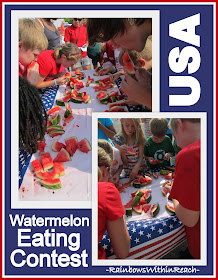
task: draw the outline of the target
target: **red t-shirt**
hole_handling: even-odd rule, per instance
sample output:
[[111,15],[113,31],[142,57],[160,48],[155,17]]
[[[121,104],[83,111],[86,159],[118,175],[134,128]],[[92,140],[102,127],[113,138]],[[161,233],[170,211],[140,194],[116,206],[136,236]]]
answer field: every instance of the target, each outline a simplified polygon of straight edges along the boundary
[[[82,47],[84,44],[88,42],[87,30],[85,26],[75,27],[72,24],[71,26],[66,28],[65,32],[65,36],[64,41],[70,42],[75,44],[79,47]],[[87,52],[83,52],[82,50],[82,58],[86,57],[87,56]]]
[[[106,51],[105,51],[107,55],[107,59],[105,60],[110,61],[115,67],[115,62],[114,49],[113,45],[108,42],[106,42]],[[103,56],[99,61],[100,64],[103,64],[104,60]]]
[[[114,184],[107,182],[98,182],[98,243],[101,241],[104,234],[106,230],[106,222],[107,220],[112,221],[114,221],[120,218],[125,214],[120,195],[117,189]],[[106,258],[104,248],[99,244],[98,249],[98,258],[100,259],[104,259]]]
[[[192,144],[187,146],[178,153],[176,160],[176,169],[173,187],[171,191],[170,196],[171,197],[179,201],[179,202],[184,208],[195,211],[200,211],[200,139],[198,141]],[[199,259],[200,257],[200,217],[199,220],[194,227],[189,227],[185,226],[186,233],[189,250],[191,254],[194,258]]]
[[51,77],[56,75],[60,72],[61,72],[65,71],[65,67],[62,65],[57,65],[54,56],[54,51],[52,50],[47,50],[42,52],[40,53],[42,54],[38,55],[37,62],[39,65],[39,72],[42,76],[47,77]]
[[19,76],[23,78],[24,78],[25,72],[26,70],[24,66],[19,62]]

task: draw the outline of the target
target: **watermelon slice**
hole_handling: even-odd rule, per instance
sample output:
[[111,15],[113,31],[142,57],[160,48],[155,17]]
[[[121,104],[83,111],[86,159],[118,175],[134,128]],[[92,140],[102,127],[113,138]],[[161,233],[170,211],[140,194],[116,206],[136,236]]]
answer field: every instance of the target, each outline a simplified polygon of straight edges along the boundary
[[141,176],[139,180],[142,186],[144,186],[152,182],[152,179],[148,176],[144,176],[146,177]]
[[53,138],[53,137],[64,134],[65,132],[65,130],[53,130],[49,132],[48,135]]
[[136,213],[141,214],[143,209],[143,206],[141,205],[137,205],[133,207],[133,209]]
[[144,211],[146,214],[149,210],[151,206],[150,204],[145,204],[143,205],[142,206]]
[[57,105],[60,106],[65,106],[65,104],[63,100],[59,99],[57,99],[56,102]]
[[79,143],[78,141],[78,146],[79,150],[85,153],[89,153],[87,152],[91,151],[91,146],[89,142],[85,137],[84,139],[82,139]]
[[175,214],[175,210],[173,206],[168,203],[165,205],[165,209],[169,212]]
[[61,107],[59,106],[55,106],[57,107],[54,107],[51,109],[47,111],[47,115],[49,115],[50,114],[61,110]]
[[68,105],[67,103],[66,108],[66,110],[64,114],[64,118],[67,118],[71,113],[72,115],[72,110],[69,103]]
[[60,175],[58,176],[62,176],[65,175],[65,171],[63,162],[54,162],[54,171]]
[[108,92],[102,91],[97,94],[97,99],[101,102],[105,102],[109,99],[109,95],[106,93]]
[[141,182],[137,179],[132,182],[133,187],[138,188],[142,187],[141,186]]
[[39,160],[37,158],[36,160],[32,161],[32,165],[35,172],[36,174],[38,172],[42,172],[43,170],[42,166]]
[[152,174],[155,179],[158,179],[159,177],[157,173],[153,172]]
[[58,152],[62,149],[60,148],[66,148],[65,144],[61,143],[56,140],[54,140],[51,147],[54,152]]
[[69,102],[71,98],[71,94],[66,94],[68,95],[64,96],[62,100],[65,102]]
[[46,145],[46,144],[43,140],[42,142],[38,141],[37,143],[38,145],[38,149],[40,152],[44,152],[44,149]]
[[40,183],[42,186],[43,187],[54,190],[59,189],[61,188],[61,184],[60,179],[43,179],[45,180],[40,180]]
[[36,176],[41,179],[49,179],[51,175],[50,176],[50,172],[46,171],[42,172],[36,172]]
[[164,169],[160,170],[160,174],[162,175],[166,175],[171,171],[166,170],[162,170]]
[[121,100],[116,102],[115,102],[108,105],[110,109],[111,108],[117,106],[126,106],[127,104],[125,101]]
[[82,97],[77,96],[73,97],[71,94],[71,101],[74,103],[82,103],[83,100]]
[[130,57],[129,53],[127,52],[125,52],[123,56],[123,62],[125,65],[126,69],[128,73],[128,74],[133,75],[135,75],[135,67],[133,62],[131,58]]
[[54,125],[58,125],[58,124],[60,121],[60,114],[58,113],[56,113],[56,115],[50,117],[50,119],[49,119],[53,126]]
[[170,180],[173,178],[173,174],[174,173],[170,172],[169,173],[165,175],[165,179]]
[[66,118],[64,120],[64,124],[65,126],[67,122],[68,124],[73,118],[74,120],[73,114],[71,114]]
[[65,139],[66,147],[67,152],[69,153],[71,157],[72,157],[78,148],[78,142],[77,137],[72,137]]
[[132,155],[136,155],[136,151],[130,147],[128,147],[127,150],[128,154]]
[[82,102],[86,104],[90,102],[91,99],[89,94],[85,95],[82,99]]
[[159,203],[157,203],[153,205],[150,211],[150,215],[153,217],[156,217],[160,210],[160,208]]
[[67,151],[66,149],[62,148],[54,160],[54,162],[64,162],[71,161],[71,159],[70,155]]
[[58,125],[52,125],[47,128],[47,133],[48,133],[54,130],[62,130],[62,127]]
[[42,154],[41,157],[42,163],[44,170],[47,170],[52,168],[53,166],[53,161],[49,152]]

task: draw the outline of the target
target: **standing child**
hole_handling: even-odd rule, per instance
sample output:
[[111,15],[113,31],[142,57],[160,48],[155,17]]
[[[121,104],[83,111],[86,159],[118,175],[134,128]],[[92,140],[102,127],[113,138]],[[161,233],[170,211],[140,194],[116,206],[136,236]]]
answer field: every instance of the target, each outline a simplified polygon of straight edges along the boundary
[[110,118],[99,118],[98,121],[98,139],[105,139],[113,146],[115,145],[112,142],[113,139],[115,134],[116,134],[116,129],[115,131],[113,120]]
[[119,149],[116,148],[110,144],[107,140],[103,139],[99,139],[98,142],[98,146],[104,149],[109,155],[113,161],[112,160],[111,173],[110,181],[114,183],[117,188],[119,185],[119,181],[120,175],[122,171],[123,167],[123,163],[121,157]]
[[200,140],[200,135],[201,131],[200,126],[200,119],[170,119],[170,126],[173,134],[179,146],[182,150],[178,153],[176,160],[176,169],[174,181],[170,195],[173,201],[176,214],[181,221],[185,226],[186,233],[189,251],[187,250],[187,254],[182,258],[191,258],[200,259],[201,244],[200,239],[200,149],[201,145]]
[[152,136],[148,138],[146,142],[145,143],[144,150],[144,154],[147,161],[148,166],[152,169],[159,168],[170,165],[170,158],[174,155],[174,151],[170,138],[166,135],[168,128],[168,123],[167,119],[163,118],[153,118],[150,122],[150,129]]
[[141,125],[141,120],[136,118],[132,119],[128,118],[124,118],[120,120],[121,122],[121,126],[122,130],[119,134],[115,135],[113,142],[114,142],[115,147],[119,149],[123,163],[123,167],[124,177],[128,177],[131,179],[135,178],[139,172],[145,171],[145,165],[143,157],[143,152],[145,137]]
[[36,85],[38,81],[39,75],[39,66],[36,62],[38,56],[42,51],[47,49],[48,45],[48,41],[45,35],[41,29],[35,21],[29,18],[19,19],[19,76],[24,78],[28,80],[32,85]]
[[105,150],[98,146],[98,243],[99,241],[98,250],[98,259],[106,259],[104,248],[99,244],[106,230],[107,230],[113,250],[113,251],[117,258],[125,258],[128,256],[130,245],[130,239],[125,220],[125,214],[120,195],[113,183],[108,182],[110,174],[110,170],[112,162],[111,157],[107,154]]
[[65,69],[70,67],[77,63],[81,56],[81,53],[78,47],[74,44],[69,43],[69,44],[59,46],[54,49],[56,50],[47,50],[43,52],[38,56],[39,72],[39,79],[37,85],[36,83],[37,88],[43,88],[55,85],[62,85],[66,83],[67,79],[65,76]]

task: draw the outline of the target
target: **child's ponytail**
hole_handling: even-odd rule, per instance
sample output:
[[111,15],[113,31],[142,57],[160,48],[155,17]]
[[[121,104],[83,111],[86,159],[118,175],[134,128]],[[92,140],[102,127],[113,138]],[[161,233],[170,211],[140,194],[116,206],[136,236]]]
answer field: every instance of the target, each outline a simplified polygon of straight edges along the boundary
[[62,54],[65,55],[68,60],[72,60],[76,61],[80,59],[81,57],[81,52],[77,45],[76,44],[68,43],[69,44],[61,45],[57,46],[54,50],[54,55],[55,59],[61,58]]

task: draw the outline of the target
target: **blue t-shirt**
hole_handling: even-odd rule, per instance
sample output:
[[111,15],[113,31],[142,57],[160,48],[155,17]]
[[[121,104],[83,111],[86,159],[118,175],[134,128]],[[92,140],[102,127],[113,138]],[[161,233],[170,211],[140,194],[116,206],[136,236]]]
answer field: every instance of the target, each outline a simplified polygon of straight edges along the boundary
[[[111,118],[98,118],[98,119],[101,123],[103,125],[108,128],[110,126],[114,124]],[[110,143],[113,147],[114,145],[109,137],[107,137],[98,127],[98,139],[104,139],[110,142]]]

